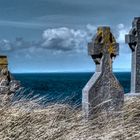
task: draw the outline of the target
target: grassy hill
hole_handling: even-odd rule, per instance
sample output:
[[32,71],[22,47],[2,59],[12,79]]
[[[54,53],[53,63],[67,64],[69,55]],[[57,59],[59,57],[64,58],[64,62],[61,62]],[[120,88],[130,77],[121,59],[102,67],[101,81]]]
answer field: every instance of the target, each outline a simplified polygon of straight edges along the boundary
[[126,140],[140,140],[140,99],[136,97],[130,97],[126,99],[126,100],[122,111],[119,116],[115,117],[112,116],[108,117],[106,113],[101,114],[98,118],[91,120],[87,122],[83,120],[82,114],[81,110],[77,110],[67,105],[61,104],[54,104],[47,107],[43,107],[32,101],[24,102],[26,101],[20,101],[11,105],[5,106],[0,108],[0,140]]

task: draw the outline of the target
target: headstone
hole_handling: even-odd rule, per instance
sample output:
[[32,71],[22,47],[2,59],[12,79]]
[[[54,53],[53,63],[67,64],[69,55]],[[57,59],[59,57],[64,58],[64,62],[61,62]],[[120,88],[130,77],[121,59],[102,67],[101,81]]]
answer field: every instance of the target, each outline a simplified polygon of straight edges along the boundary
[[82,106],[85,116],[89,118],[100,112],[104,111],[108,112],[109,111],[118,110],[122,107],[124,99],[124,91],[118,80],[116,78],[112,72],[112,64],[113,58],[117,56],[119,53],[119,44],[117,43],[116,42],[114,37],[110,31],[110,27],[99,27],[95,36],[93,37],[92,42],[88,44],[88,52],[91,56],[94,61],[96,65],[96,70],[93,76],[92,77],[83,89],[82,94]]
[[14,80],[14,79],[11,75],[11,74],[8,69],[8,61],[7,56],[0,56],[0,97],[1,99],[0,104],[3,100],[7,102],[8,101],[10,101],[10,98],[12,94],[13,94],[19,89],[20,85],[19,81]]
[[135,17],[132,24],[132,28],[129,33],[129,34],[125,36],[125,42],[128,43],[128,44],[131,49],[132,53],[131,72],[131,93],[140,93],[140,17]]

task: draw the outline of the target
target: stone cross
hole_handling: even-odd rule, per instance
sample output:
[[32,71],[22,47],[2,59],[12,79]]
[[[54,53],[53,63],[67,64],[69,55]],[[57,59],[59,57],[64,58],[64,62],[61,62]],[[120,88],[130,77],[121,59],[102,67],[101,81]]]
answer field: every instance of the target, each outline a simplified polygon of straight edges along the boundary
[[135,17],[132,24],[132,28],[129,33],[129,34],[125,36],[125,42],[128,43],[128,44],[132,51],[132,59],[131,66],[132,64],[131,68],[132,66],[131,71],[131,93],[140,93],[140,17],[136,17],[136,19]]
[[18,81],[14,80],[14,79],[11,75],[11,74],[8,69],[8,61],[7,56],[0,56],[0,98],[1,102],[0,100],[0,106],[3,101],[6,102],[4,101],[8,102],[7,101],[9,102],[12,94],[16,93],[17,91],[20,87],[20,83]]
[[113,58],[119,54],[119,44],[117,43],[116,42],[114,37],[110,31],[110,27],[99,27],[96,34],[93,38],[91,43],[88,44],[88,52],[91,56],[94,61],[96,65],[96,70],[93,76],[92,77],[83,89],[82,94],[82,107],[86,117],[91,117],[100,112],[105,111],[118,110],[122,106],[124,99],[124,91],[122,87],[112,72],[112,62]]

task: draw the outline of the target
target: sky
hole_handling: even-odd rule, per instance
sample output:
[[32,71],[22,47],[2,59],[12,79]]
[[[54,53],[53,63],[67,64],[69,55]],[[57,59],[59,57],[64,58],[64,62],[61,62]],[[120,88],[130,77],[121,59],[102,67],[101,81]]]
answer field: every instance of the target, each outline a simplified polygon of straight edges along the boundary
[[0,55],[7,55],[9,60],[9,67],[10,71],[14,73],[37,72],[86,72],[95,70],[95,65],[93,61],[87,52],[87,43],[90,42],[93,36],[96,32],[97,26],[110,26],[115,37],[117,41],[120,45],[120,49],[119,56],[116,57],[113,64],[113,71],[130,71],[131,67],[131,52],[128,46],[124,41],[125,34],[127,34],[131,27],[132,20],[136,17],[140,16],[140,0],[72,0],[0,0]]

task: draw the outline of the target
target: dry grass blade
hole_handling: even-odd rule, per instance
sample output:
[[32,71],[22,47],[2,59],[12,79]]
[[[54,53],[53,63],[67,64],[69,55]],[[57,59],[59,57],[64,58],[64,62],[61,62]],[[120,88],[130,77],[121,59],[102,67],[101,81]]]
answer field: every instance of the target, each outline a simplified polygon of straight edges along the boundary
[[140,130],[139,132],[140,126],[140,99],[131,97],[126,100],[122,111],[119,116],[113,116],[108,117],[106,113],[102,113],[97,119],[91,120],[87,122],[83,121],[82,112],[71,107],[67,105],[62,104],[58,104],[50,105],[46,107],[42,107],[33,101],[23,102],[16,102],[16,104],[5,106],[0,108],[0,140],[126,140],[140,140]]

